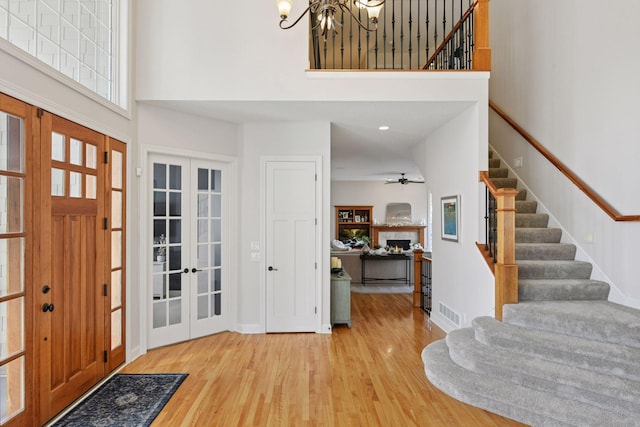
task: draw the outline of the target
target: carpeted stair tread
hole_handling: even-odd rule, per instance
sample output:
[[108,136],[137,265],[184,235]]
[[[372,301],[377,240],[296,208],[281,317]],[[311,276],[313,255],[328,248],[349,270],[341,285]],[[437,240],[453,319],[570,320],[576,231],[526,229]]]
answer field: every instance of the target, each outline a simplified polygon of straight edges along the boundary
[[495,167],[490,167],[488,173],[489,171],[489,178],[493,179],[494,178],[507,178],[508,176],[508,172],[509,172],[507,168]]
[[576,252],[576,245],[565,243],[515,243],[515,254],[516,260],[574,260]]
[[519,213],[536,213],[537,211],[537,203],[536,201],[526,200],[516,200],[515,204],[516,212]]
[[580,402],[574,401],[491,377],[466,370],[452,361],[445,340],[439,340],[426,347],[422,353],[426,376],[432,384],[451,396],[464,402],[533,426],[578,426],[615,425],[618,427],[639,426],[634,418]]
[[547,260],[543,261],[537,260],[517,260],[518,270],[518,279],[589,279],[592,271],[592,264],[588,262],[569,260]]
[[501,160],[497,158],[496,159],[490,158],[489,161],[488,167],[491,168],[499,168],[501,164]]
[[523,227],[515,229],[515,243],[559,243],[563,232],[557,228],[530,228]]
[[533,329],[543,330],[636,348],[640,348],[640,310],[605,301],[533,301],[516,304],[508,304],[503,306],[503,322]]
[[546,228],[548,224],[549,215],[544,213],[515,213],[515,227],[532,228]]
[[598,300],[607,301],[610,290],[610,287],[608,283],[596,280],[586,279],[520,279],[518,282],[518,298],[520,302],[525,301],[550,301],[573,300]]
[[569,364],[600,373],[640,381],[640,349],[607,343],[545,331],[531,329],[501,322],[491,317],[484,316],[473,319],[472,323],[475,334],[475,339],[485,345],[515,351],[524,355],[543,358],[560,363]]
[[446,341],[452,361],[465,369],[491,377],[498,377],[504,381],[600,407],[607,410],[619,411],[640,418],[640,382],[616,376],[591,372],[585,369],[536,357],[526,356],[508,349],[496,349],[485,345],[476,340],[473,328],[465,328],[452,331],[446,336]]

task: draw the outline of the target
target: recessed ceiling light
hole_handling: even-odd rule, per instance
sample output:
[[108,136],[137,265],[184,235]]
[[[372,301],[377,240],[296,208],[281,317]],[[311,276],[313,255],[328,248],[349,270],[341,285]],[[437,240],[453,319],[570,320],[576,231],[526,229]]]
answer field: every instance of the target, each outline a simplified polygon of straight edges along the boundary
[[379,128],[378,129],[382,131],[389,130],[389,126],[383,125],[384,126],[379,126]]

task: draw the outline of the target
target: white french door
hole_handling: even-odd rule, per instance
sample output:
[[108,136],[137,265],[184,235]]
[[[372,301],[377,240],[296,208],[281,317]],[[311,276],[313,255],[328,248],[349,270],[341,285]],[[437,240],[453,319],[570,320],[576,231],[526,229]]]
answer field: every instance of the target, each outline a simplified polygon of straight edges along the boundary
[[150,155],[150,169],[152,177],[150,185],[150,235],[152,239],[149,261],[149,348],[161,346],[227,330],[229,318],[229,204],[228,164],[220,162],[158,155]]

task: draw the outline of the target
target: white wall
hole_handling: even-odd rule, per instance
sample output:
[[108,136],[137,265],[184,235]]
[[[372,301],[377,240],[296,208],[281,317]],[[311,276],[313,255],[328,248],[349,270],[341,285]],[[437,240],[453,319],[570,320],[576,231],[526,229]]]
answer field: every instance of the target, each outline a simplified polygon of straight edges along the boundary
[[[433,290],[432,301],[433,307],[431,318],[439,326],[447,332],[456,326],[439,313],[438,307],[441,302],[462,316],[462,326],[469,326],[472,319],[478,316],[494,315],[494,278],[476,246],[476,242],[483,240],[484,229],[479,227],[479,217],[480,207],[483,203],[478,183],[479,157],[480,152],[485,153],[485,167],[487,150],[485,138],[478,134],[478,127],[482,117],[479,106],[472,106],[430,135],[422,145],[414,150],[415,155],[433,198],[433,236],[432,255],[433,265],[432,276]],[[458,242],[441,240],[441,225],[440,198],[452,195],[460,195],[460,225]]]
[[[137,23],[137,65],[136,96],[138,100],[348,100],[476,100],[476,94],[485,87],[488,73],[422,72],[308,72],[308,23],[306,18],[291,30],[281,30],[278,26],[279,19],[274,1],[248,0],[229,2],[216,2],[201,0],[140,0],[135,3],[141,18]],[[292,16],[302,11],[304,2],[296,2]]]
[[330,149],[331,127],[329,122],[307,122],[303,123],[250,123],[243,126],[241,155],[242,161],[240,184],[241,195],[239,225],[240,223],[240,280],[238,292],[238,330],[247,333],[265,333],[266,306],[264,289],[265,283],[264,253],[261,252],[261,262],[250,262],[251,253],[250,242],[255,241],[261,242],[261,248],[265,247],[264,237],[263,208],[260,196],[265,182],[260,174],[262,158],[280,156],[320,156],[322,163],[322,172],[318,177],[322,194],[322,217],[319,223],[321,235],[321,249],[319,266],[321,277],[320,301],[321,321],[318,332],[328,332],[330,319],[329,306],[329,269],[321,266],[329,266],[329,225],[331,220],[330,207]]
[[383,180],[377,182],[373,181],[331,181],[331,208],[332,216],[330,237],[335,239],[335,205],[358,205],[373,206],[371,221],[377,220],[380,224],[385,223],[386,213],[386,207],[388,203],[409,203],[412,208],[412,219],[414,223],[418,223],[422,220],[427,221],[427,193],[425,184],[410,184],[406,185],[394,184],[385,185]]
[[[491,35],[493,55],[493,67],[489,97],[623,215],[640,215],[640,198],[638,194],[640,147],[639,141],[640,129],[640,88],[637,77],[640,73],[640,58],[635,41],[636,16],[640,13],[640,3],[633,0],[606,2],[592,0],[559,2],[551,0],[533,2],[521,0],[491,0]],[[549,211],[581,247],[580,257],[594,261],[598,269],[596,278],[609,279],[614,288],[610,299],[640,308],[640,286],[636,261],[640,246],[640,223],[616,223],[606,216],[531,149],[501,123],[497,116],[491,114],[491,143],[508,163],[518,156],[523,156],[524,166],[515,171],[541,200]]]

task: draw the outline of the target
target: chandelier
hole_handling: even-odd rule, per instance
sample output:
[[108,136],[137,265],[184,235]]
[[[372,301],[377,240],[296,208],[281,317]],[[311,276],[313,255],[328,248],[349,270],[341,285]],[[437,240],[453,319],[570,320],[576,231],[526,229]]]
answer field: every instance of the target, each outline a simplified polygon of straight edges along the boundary
[[[313,30],[320,29],[322,35],[326,37],[327,33],[337,34],[337,26],[342,26],[335,18],[335,13],[339,9],[344,13],[348,13],[357,23],[361,28],[367,31],[375,31],[377,28],[378,18],[381,10],[386,0],[308,0],[309,5],[295,21],[290,25],[286,25],[292,6],[292,0],[277,0],[277,4],[281,20],[279,26],[283,29],[290,29],[298,23],[309,10],[312,14],[317,16],[317,22],[312,28]],[[366,25],[354,14],[349,5],[351,1],[359,8],[366,10],[369,19],[372,25],[371,27]]]

